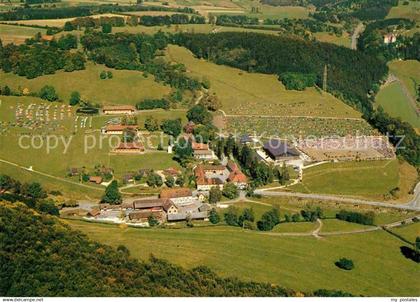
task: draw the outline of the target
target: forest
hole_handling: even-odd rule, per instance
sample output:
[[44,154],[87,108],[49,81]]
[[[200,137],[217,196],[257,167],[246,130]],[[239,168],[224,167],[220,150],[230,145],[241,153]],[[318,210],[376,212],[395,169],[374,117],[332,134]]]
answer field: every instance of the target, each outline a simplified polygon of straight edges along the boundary
[[8,44],[4,46],[0,44],[0,68],[7,72],[12,72],[30,79],[43,75],[52,74],[61,69],[67,72],[84,69],[86,60],[83,54],[78,51],[72,53],[69,49],[77,47],[77,41],[74,36],[69,35],[61,37],[58,41],[44,42],[41,41],[41,36],[38,34],[35,38],[27,40],[25,44],[18,46],[14,44]]
[[57,296],[178,296],[294,296],[298,295],[347,296],[351,294],[340,291],[320,289],[312,293],[301,293],[266,283],[246,282],[233,278],[221,278],[204,266],[186,270],[156,258],[152,254],[148,261],[139,261],[130,257],[128,249],[122,245],[115,249],[90,240],[84,235],[71,229],[68,225],[53,216],[38,213],[21,203],[0,202],[0,264],[0,296],[42,296],[46,297]]

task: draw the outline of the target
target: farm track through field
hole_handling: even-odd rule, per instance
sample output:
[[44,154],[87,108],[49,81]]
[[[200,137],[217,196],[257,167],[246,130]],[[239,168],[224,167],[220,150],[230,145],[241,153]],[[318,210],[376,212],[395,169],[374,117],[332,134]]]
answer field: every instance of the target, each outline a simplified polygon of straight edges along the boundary
[[49,174],[40,171],[34,170],[6,160],[0,159],[0,162],[17,167],[26,171],[41,175],[58,181],[65,182],[70,184],[79,186],[95,190],[104,191],[104,188],[100,188],[91,186],[84,184],[75,182],[59,177]]

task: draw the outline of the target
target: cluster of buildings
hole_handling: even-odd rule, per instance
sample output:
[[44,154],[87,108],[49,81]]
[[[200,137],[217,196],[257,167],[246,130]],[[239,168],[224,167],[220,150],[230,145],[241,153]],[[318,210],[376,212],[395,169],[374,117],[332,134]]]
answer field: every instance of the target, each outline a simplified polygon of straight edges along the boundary
[[246,176],[240,169],[237,164],[232,161],[228,161],[227,166],[221,165],[210,165],[200,164],[195,167],[194,172],[196,179],[196,185],[198,191],[208,191],[214,187],[218,187],[221,191],[223,188],[225,183],[232,183],[236,185],[239,189],[245,189],[247,185],[248,181]]
[[89,219],[129,223],[133,224],[146,225],[152,216],[161,223],[200,219],[203,220],[207,219],[211,208],[209,204],[203,202],[202,194],[194,196],[191,190],[187,188],[165,188],[160,193],[159,198],[141,199],[136,200],[119,205],[101,204],[99,208],[94,208],[87,215]]

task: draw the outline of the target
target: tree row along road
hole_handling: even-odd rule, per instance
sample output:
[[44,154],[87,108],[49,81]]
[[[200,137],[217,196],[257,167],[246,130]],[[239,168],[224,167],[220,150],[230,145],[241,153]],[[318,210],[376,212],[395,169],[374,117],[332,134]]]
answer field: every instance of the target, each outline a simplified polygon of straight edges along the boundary
[[365,200],[353,198],[330,195],[318,194],[296,193],[292,192],[270,191],[267,189],[261,189],[255,190],[255,193],[264,196],[275,196],[294,197],[312,199],[320,200],[321,201],[338,202],[367,205],[373,206],[399,209],[415,211],[420,211],[420,183],[418,183],[416,187],[413,199],[409,202],[405,204],[394,204],[382,202]]

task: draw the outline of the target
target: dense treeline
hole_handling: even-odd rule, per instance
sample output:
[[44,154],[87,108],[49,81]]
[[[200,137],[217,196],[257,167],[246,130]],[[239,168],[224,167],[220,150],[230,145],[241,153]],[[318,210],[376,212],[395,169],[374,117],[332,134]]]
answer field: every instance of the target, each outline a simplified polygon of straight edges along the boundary
[[44,189],[40,184],[36,182],[26,183],[22,183],[19,181],[8,176],[9,175],[0,174],[0,200],[5,200],[11,202],[17,202],[17,201],[25,203],[29,207],[37,210],[41,212],[54,215],[58,215],[59,211],[54,202],[54,201],[46,199],[48,196],[46,191]]
[[313,33],[322,32],[326,32],[334,34],[337,36],[341,36],[343,32],[343,29],[337,26],[333,26],[326,23],[318,20],[308,19],[291,19],[285,18],[283,19],[265,19],[264,22],[265,25],[278,25],[283,31],[306,37],[309,37],[307,32]]
[[387,16],[392,7],[398,5],[398,0],[360,0],[356,1],[352,0],[308,0],[318,8],[315,13],[311,14],[311,16],[320,21],[325,22],[339,23],[344,21],[349,22],[355,18],[365,21],[383,19]]
[[414,166],[420,166],[420,137],[409,123],[401,121],[401,119],[392,117],[385,113],[383,109],[380,106],[368,119],[369,123],[376,128],[383,134],[388,136],[390,141],[396,148],[396,152]]
[[5,46],[0,45],[0,68],[7,72],[12,72],[30,79],[43,75],[52,74],[61,69],[67,72],[85,69],[85,56],[80,52],[70,52],[69,50],[77,47],[77,40],[75,36],[69,35],[61,37],[58,41],[44,42],[40,41],[41,37],[38,35],[33,39],[29,39],[26,44],[21,45],[9,44]]
[[[2,247],[0,253],[0,296],[66,296],[222,296],[294,296],[296,292],[266,283],[243,282],[233,278],[220,278],[206,267],[202,266],[190,270],[186,270],[162,260],[151,257],[149,261],[139,261],[129,257],[129,250],[124,246],[120,246],[116,249],[88,240],[86,236],[73,230],[66,224],[51,216],[38,214],[21,203],[0,202],[0,235]],[[321,290],[307,294],[327,296],[340,291]]]
[[221,15],[217,16],[216,24],[219,25],[226,25],[224,26],[233,25],[255,25],[259,24],[259,22],[258,18],[254,17],[250,17],[242,15]]
[[[415,26],[415,22],[407,19],[399,18],[382,20],[373,22],[367,25],[365,30],[359,38],[358,41],[358,49],[368,54],[376,56],[385,61],[387,61],[398,58],[399,59],[413,59],[420,60],[420,34],[418,33],[411,37],[400,35],[398,32],[411,29]],[[388,43],[389,44],[384,43],[384,37],[389,33],[393,33],[395,30],[396,42]]]
[[169,109],[170,105],[169,101],[165,99],[161,98],[163,99],[146,99],[136,104],[136,108],[139,110],[144,110],[161,108],[164,109]]
[[322,86],[322,78],[324,67],[328,64],[328,90],[332,93],[351,104],[361,111],[367,114],[372,111],[372,105],[367,95],[372,88],[386,76],[388,69],[386,65],[376,58],[345,48],[326,43],[315,43],[285,36],[278,37],[253,33],[239,33],[228,32],[213,34],[176,34],[174,40],[178,44],[186,47],[199,57],[210,59],[218,64],[225,64],[245,70],[279,75],[286,72],[291,72],[307,74],[314,73],[317,77],[317,84]]
[[349,222],[361,224],[366,225],[373,225],[374,223],[374,214],[373,212],[363,213],[347,211],[346,210],[342,210],[336,214],[336,218],[340,220],[348,221]]
[[204,24],[206,19],[202,16],[192,15],[191,16],[184,14],[172,14],[174,15],[166,16],[149,16],[145,15],[140,17],[138,24],[146,26],[160,26],[174,24]]
[[59,18],[82,17],[97,14],[138,11],[171,11],[183,13],[198,14],[194,9],[186,7],[182,8],[174,8],[158,6],[127,5],[111,5],[105,4],[107,5],[77,6],[73,6],[54,8],[40,8],[20,7],[15,10],[0,13],[0,21],[8,21],[34,19],[54,19]]

